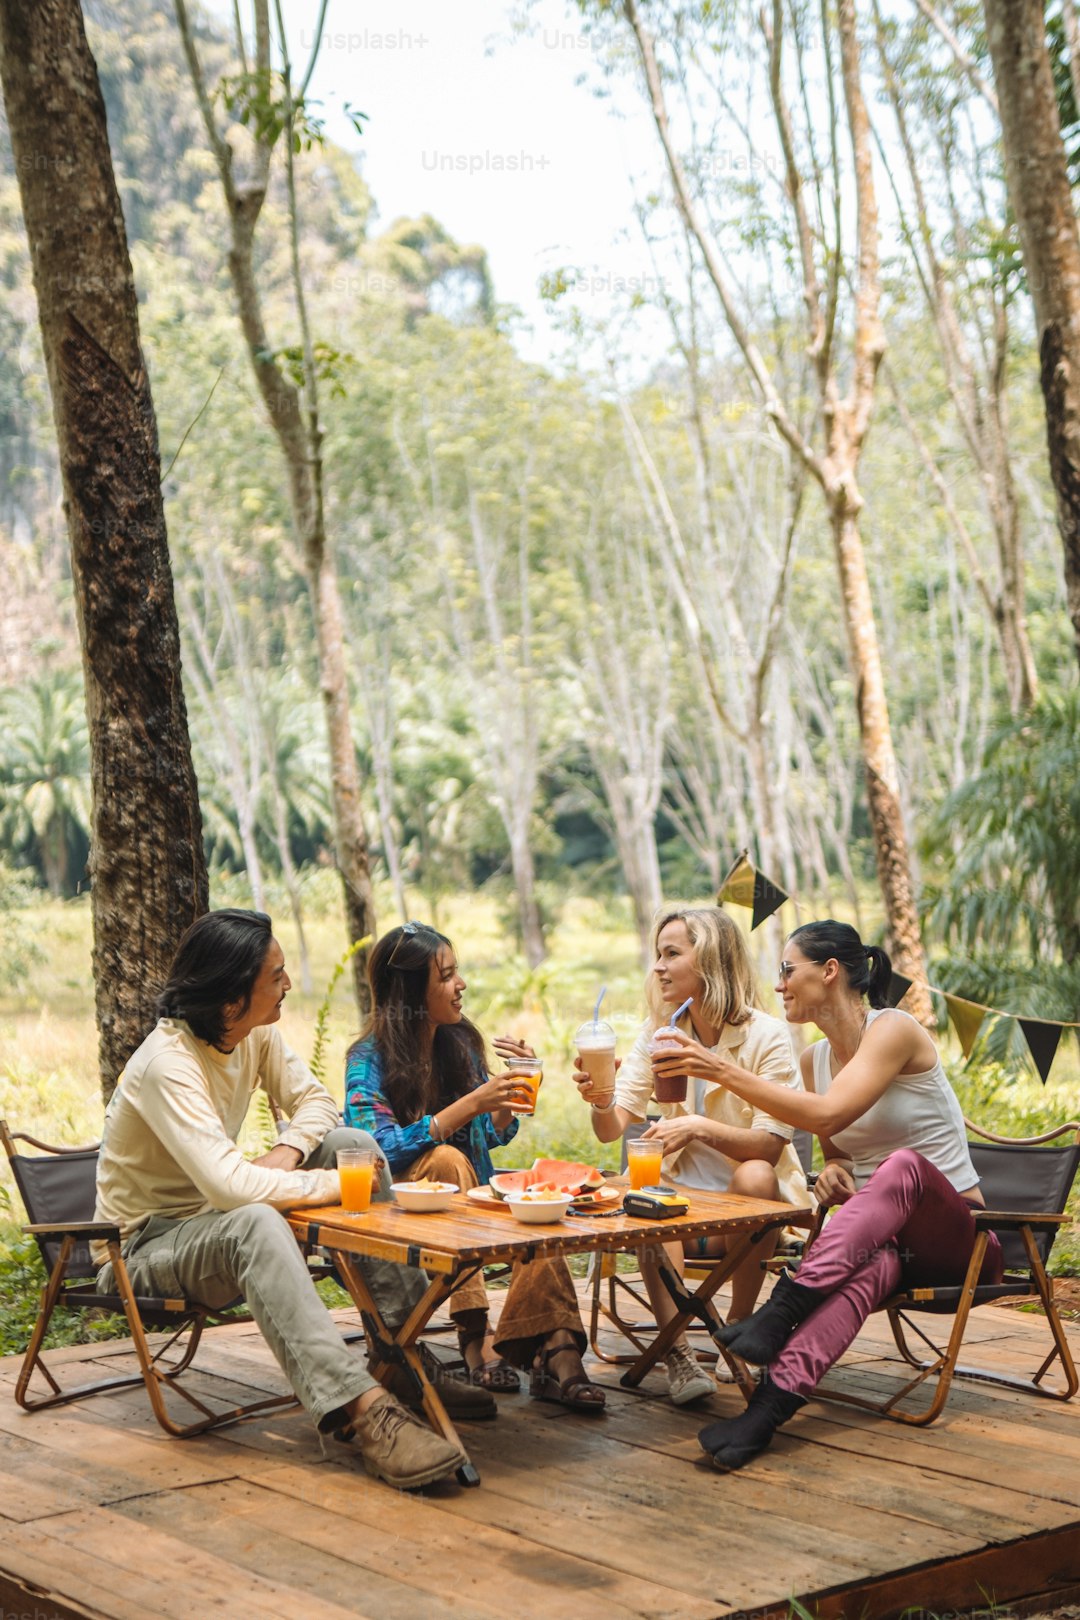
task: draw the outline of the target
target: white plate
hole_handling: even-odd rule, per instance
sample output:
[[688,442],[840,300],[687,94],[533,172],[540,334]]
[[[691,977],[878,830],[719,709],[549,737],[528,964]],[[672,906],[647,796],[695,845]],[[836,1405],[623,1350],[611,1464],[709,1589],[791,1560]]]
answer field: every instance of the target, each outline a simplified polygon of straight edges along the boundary
[[506,1202],[489,1190],[488,1185],[466,1189],[466,1196],[469,1201],[486,1208],[508,1209]]

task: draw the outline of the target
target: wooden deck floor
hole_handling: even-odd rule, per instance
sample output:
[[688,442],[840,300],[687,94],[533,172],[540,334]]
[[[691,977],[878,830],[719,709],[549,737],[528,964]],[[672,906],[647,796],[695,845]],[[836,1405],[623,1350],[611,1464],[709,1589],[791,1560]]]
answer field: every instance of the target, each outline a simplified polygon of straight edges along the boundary
[[[665,1400],[663,1375],[653,1374],[640,1392],[619,1389],[615,1368],[598,1371],[609,1388],[609,1416],[591,1422],[523,1397],[502,1397],[498,1421],[462,1429],[484,1483],[473,1491],[446,1483],[409,1497],[375,1484],[338,1445],[324,1447],[299,1410],[184,1442],[167,1439],[153,1422],[141,1389],[30,1415],[11,1400],[15,1362],[0,1368],[0,1615],[115,1617],[266,1616],[278,1620],[489,1620],[581,1620],[584,1615],[698,1620],[787,1614],[792,1596],[825,1619],[894,1616],[908,1607],[950,1612],[1080,1583],[1080,1401],[1066,1406],[980,1385],[957,1386],[943,1419],[921,1432],[834,1405],[813,1402],[783,1431],[771,1451],[737,1475],[723,1476],[706,1465],[694,1437],[702,1421],[739,1409],[735,1391],[722,1391],[694,1411],[677,1411]],[[215,1329],[199,1356],[199,1387],[237,1400],[282,1387],[281,1377],[253,1327]],[[1040,1324],[1013,1310],[978,1312],[972,1331],[1000,1366],[1028,1371],[1040,1338]],[[889,1376],[880,1319],[866,1330],[835,1377],[852,1387]],[[118,1366],[129,1353],[120,1342],[62,1352],[69,1359]]]

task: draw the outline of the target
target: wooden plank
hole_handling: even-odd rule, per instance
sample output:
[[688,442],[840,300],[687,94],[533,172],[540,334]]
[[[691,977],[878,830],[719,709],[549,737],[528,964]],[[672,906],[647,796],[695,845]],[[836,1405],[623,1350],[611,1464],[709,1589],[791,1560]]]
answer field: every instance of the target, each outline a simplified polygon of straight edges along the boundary
[[[799,1600],[811,1608],[816,1620],[846,1620],[854,1613],[871,1614],[878,1620],[895,1620],[906,1613],[958,1613],[977,1606],[980,1613],[991,1613],[1011,1600],[1045,1593],[1048,1602],[1057,1602],[1080,1577],[1080,1521],[1046,1534],[996,1548],[984,1549],[960,1559],[899,1574],[891,1574],[857,1588],[835,1589],[830,1593],[806,1594]],[[757,1610],[745,1620],[766,1620]]]
[[[312,1505],[311,1474],[305,1469],[290,1469],[296,1488],[284,1501],[281,1494],[242,1480],[142,1498],[124,1505],[123,1512],[136,1526],[161,1529],[247,1573],[273,1569],[275,1580],[302,1595],[296,1612],[305,1612],[308,1594],[350,1610],[360,1595],[365,1609],[385,1620],[412,1620],[420,1612],[429,1620],[468,1620],[479,1611],[471,1600],[454,1591],[454,1575],[433,1559],[429,1566],[430,1582],[422,1602],[417,1586],[411,1583],[409,1564],[427,1557],[424,1546],[409,1550],[402,1537],[398,1508],[405,1498],[389,1498],[386,1488],[369,1479],[357,1463],[351,1468],[321,1470],[341,1477],[345,1495],[373,1499],[374,1533],[358,1537],[356,1521],[327,1510]],[[474,1562],[470,1572],[472,1579],[484,1577]]]
[[[975,1484],[956,1476],[946,1486],[930,1468],[892,1462],[875,1455],[873,1469],[866,1468],[867,1440],[860,1429],[859,1450],[850,1455],[837,1450],[826,1466],[812,1468],[812,1489],[815,1499],[835,1499],[846,1523],[847,1503],[873,1508],[878,1513],[948,1530],[972,1540],[1008,1539],[1048,1527],[1060,1520],[1059,1504],[1024,1495],[1004,1482]],[[743,1501],[756,1500],[760,1480],[779,1487],[785,1493],[806,1485],[806,1455],[797,1442],[817,1437],[818,1431],[804,1437],[805,1416],[801,1413],[781,1434],[772,1447],[730,1483]],[[651,1408],[647,1417],[619,1410],[604,1425],[618,1436],[640,1437],[639,1444],[681,1456],[686,1416],[664,1401]],[[739,1405],[734,1396],[725,1410],[715,1398],[704,1405],[697,1422],[735,1413]]]
[[[357,1481],[354,1465],[320,1470],[314,1484],[297,1469],[263,1477],[242,1502],[248,1549],[261,1543],[253,1539],[254,1525],[264,1532],[266,1549],[272,1549],[282,1532],[306,1549],[314,1571],[329,1559],[339,1580],[342,1565],[349,1590],[361,1587],[379,1613],[411,1620],[417,1613],[464,1617],[505,1616],[508,1591],[513,1590],[513,1612],[524,1620],[579,1620],[583,1591],[607,1615],[618,1617],[658,1616],[670,1611],[671,1592],[649,1579],[632,1581],[559,1550],[533,1549],[489,1520],[479,1520],[463,1537],[458,1521],[445,1510],[457,1496],[479,1494],[441,1486],[428,1497],[398,1497],[392,1507],[393,1536],[387,1536],[386,1490]],[[198,1537],[217,1511],[221,1491],[237,1502],[237,1486],[184,1494],[202,1506],[194,1521]],[[707,1620],[716,1607],[688,1599],[680,1611],[689,1620]],[[531,1560],[536,1570],[536,1591],[521,1578]],[[140,1517],[155,1510],[153,1502],[132,1505]],[[320,1575],[313,1590],[325,1591]]]
[[39,1579],[52,1581],[62,1574],[70,1557],[88,1557],[111,1569],[115,1588],[123,1592],[125,1599],[139,1598],[146,1614],[189,1620],[192,1614],[212,1613],[215,1609],[272,1620],[294,1620],[299,1608],[307,1620],[345,1620],[345,1616],[374,1620],[379,1611],[354,1605],[348,1609],[256,1573],[244,1571],[227,1561],[193,1547],[177,1537],[145,1524],[133,1535],[130,1520],[112,1509],[96,1508],[48,1519],[34,1527],[39,1537]]
[[[537,1535],[540,1517],[557,1502],[557,1520],[547,1526],[557,1545],[588,1550],[630,1573],[648,1573],[674,1591],[691,1591],[737,1608],[762,1589],[761,1506],[745,1504],[741,1476],[723,1476],[707,1466],[688,1423],[683,1441],[668,1454],[635,1449],[565,1415],[548,1423],[532,1423],[515,1436],[512,1454],[500,1454],[495,1436],[480,1436],[471,1450],[486,1486],[498,1495],[498,1522],[506,1524],[507,1503],[517,1503],[530,1534]],[[822,1538],[819,1505],[811,1491],[793,1505],[790,1490],[773,1490],[769,1506],[770,1566],[812,1584],[843,1569],[849,1577],[880,1568],[901,1534],[923,1550],[931,1543],[952,1552],[971,1544],[952,1535],[860,1512]],[[468,1498],[447,1503],[447,1510],[476,1519],[483,1513],[483,1502]]]

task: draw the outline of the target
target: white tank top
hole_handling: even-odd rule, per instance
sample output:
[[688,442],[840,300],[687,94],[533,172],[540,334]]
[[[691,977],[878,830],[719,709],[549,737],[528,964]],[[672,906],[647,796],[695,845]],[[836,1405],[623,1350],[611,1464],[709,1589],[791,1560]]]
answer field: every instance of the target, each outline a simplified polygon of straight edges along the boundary
[[[969,1152],[963,1118],[957,1099],[938,1058],[932,1068],[919,1074],[898,1074],[882,1095],[862,1116],[830,1138],[836,1147],[853,1161],[853,1177],[860,1189],[884,1159],[901,1148],[913,1149],[935,1165],[958,1192],[966,1192],[979,1184]],[[812,1048],[815,1091],[824,1095],[832,1081],[828,1039],[822,1039]],[[874,1009],[867,1013],[867,1026],[883,1012],[894,1012],[907,1019],[911,1015],[898,1009]]]

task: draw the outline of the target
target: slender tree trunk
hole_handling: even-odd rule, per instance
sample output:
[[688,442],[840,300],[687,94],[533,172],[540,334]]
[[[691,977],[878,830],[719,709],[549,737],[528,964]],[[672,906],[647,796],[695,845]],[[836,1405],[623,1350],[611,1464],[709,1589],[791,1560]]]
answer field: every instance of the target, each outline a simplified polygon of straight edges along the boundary
[[1019,224],[1028,283],[1034,303],[1051,475],[1057,496],[1058,522],[1063,544],[1065,584],[1076,654],[1080,661],[1080,247],[1046,35],[1044,0],[984,0],[987,33],[1000,107],[1009,196]]
[[104,103],[78,0],[0,0],[0,75],[29,243],[59,451],[83,660],[91,754],[91,857],[95,989],[101,1082],[107,1097],[129,1055],[154,1024],[154,1002],[182,932],[208,905],[200,815],[181,678],[180,646],[161,492],[156,420],[141,346],[134,284],[108,142]]
[[524,953],[530,969],[535,969],[545,959],[547,952],[539,906],[536,898],[534,865],[527,827],[513,826],[509,834],[512,871],[518,899],[518,915]]
[[[643,22],[638,0],[622,0],[622,8],[636,39],[657,131],[664,149],[680,215],[698,247],[732,335],[761,394],[774,427],[822,489],[830,513],[841,576],[841,594],[857,690],[861,742],[868,784],[869,810],[892,950],[901,971],[920,982],[926,975],[897,784],[898,780],[870,596],[857,519],[862,502],[857,483],[858,465],[872,415],[877,374],[885,346],[881,321],[877,210],[868,117],[863,95],[855,0],[838,0],[835,25],[840,38],[843,87],[854,170],[858,250],[853,285],[852,353],[847,395],[841,395],[839,374],[832,351],[839,267],[839,244],[832,245],[824,288],[814,259],[816,239],[795,154],[791,118],[783,93],[781,52],[785,10],[779,0],[762,17],[770,58],[770,86],[799,252],[807,311],[807,348],[817,375],[827,444],[823,455],[806,439],[737,305],[736,295],[715,242],[696,205],[670,130],[664,88],[653,40]],[[909,997],[913,1012],[928,1023],[933,1015],[928,992],[919,983]],[[834,27],[823,7],[823,28]],[[833,184],[844,184],[837,168]]]
[[925,971],[912,882],[909,852],[901,805],[900,785],[891,734],[872,599],[856,514],[839,501],[833,510],[833,531],[841,577],[851,662],[856,678],[856,689],[869,815],[873,829],[878,876],[890,923],[890,942],[897,969],[910,977],[922,977]]
[[[336,859],[343,888],[348,936],[352,942],[376,931],[376,918],[360,792],[360,779],[351,721],[342,609],[335,563],[326,535],[322,483],[322,439],[298,254],[297,224],[288,135],[283,139],[289,168],[290,230],[295,295],[301,312],[304,358],[306,419],[299,392],[278,366],[265,325],[255,267],[254,236],[267,191],[271,152],[266,140],[257,141],[253,176],[246,185],[236,182],[232,149],[218,127],[197,54],[185,0],[174,0],[182,41],[210,145],[218,167],[230,223],[229,269],[240,321],[256,381],[286,465],[294,529],[302,547],[315,628],[320,687],[327,727]],[[255,0],[256,72],[263,80],[267,96],[271,93],[270,35],[267,0]],[[354,991],[361,1016],[367,1013],[369,998],[365,951],[352,958]],[[286,103],[291,127],[292,100]]]
[[275,763],[271,754],[268,763],[268,792],[274,827],[274,839],[278,852],[283,877],[297,934],[302,992],[309,994],[313,988],[309,953],[303,919],[301,886],[295,867],[289,842],[285,802],[277,778]]

